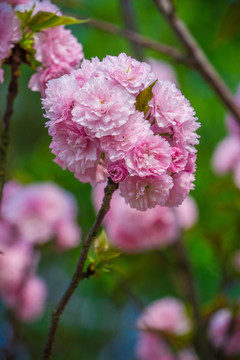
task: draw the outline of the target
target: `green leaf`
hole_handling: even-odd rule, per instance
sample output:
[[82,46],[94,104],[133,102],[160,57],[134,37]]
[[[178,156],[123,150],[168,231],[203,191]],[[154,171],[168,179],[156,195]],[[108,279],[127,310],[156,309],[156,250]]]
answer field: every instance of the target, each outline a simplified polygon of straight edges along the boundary
[[23,31],[26,27],[32,15],[34,9],[34,5],[33,8],[27,11],[26,9],[25,12],[16,11],[16,13],[17,17],[21,20],[22,24],[21,23],[21,28]]
[[108,250],[99,254],[94,262],[94,264],[96,268],[100,268],[104,265],[108,264],[109,263],[114,259],[120,256],[121,252],[119,250],[115,249],[111,248],[113,249],[108,249]]
[[107,266],[103,267],[109,271],[113,271],[111,270],[121,273],[122,275],[126,275],[126,273],[122,268],[117,265],[113,263],[114,264],[108,264]]
[[153,87],[157,81],[156,79],[152,84],[142,91],[140,92],[136,98],[136,101],[135,106],[137,111],[144,112],[145,116],[146,115],[149,109],[148,103],[152,98],[153,95],[152,90]]
[[48,28],[64,25],[84,23],[84,22],[88,21],[87,19],[83,20],[79,20],[73,17],[63,16],[59,16],[53,13],[49,12],[46,12],[40,11],[34,15],[31,20],[27,24],[30,29],[35,32]]
[[105,252],[109,249],[109,244],[107,236],[104,230],[102,230],[100,234],[96,240],[94,242],[94,250],[96,254],[99,254]]

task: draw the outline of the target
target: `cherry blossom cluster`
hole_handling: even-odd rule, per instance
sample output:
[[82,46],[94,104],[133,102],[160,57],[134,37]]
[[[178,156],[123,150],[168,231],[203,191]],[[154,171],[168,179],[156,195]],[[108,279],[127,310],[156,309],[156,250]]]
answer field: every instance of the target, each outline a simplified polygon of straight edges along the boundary
[[[221,174],[229,172],[232,172],[234,177],[234,181],[237,187],[240,188],[240,126],[236,119],[232,115],[228,115],[227,120],[228,136],[219,143],[215,151],[213,158],[213,167],[217,174]],[[240,85],[237,92],[236,103],[240,106]]]
[[138,360],[160,360],[164,359],[171,360],[197,360],[198,358],[193,349],[187,347],[186,349],[180,350],[176,353],[172,351],[168,343],[165,338],[166,334],[169,337],[173,336],[176,337],[181,337],[191,332],[192,328],[191,322],[186,313],[184,306],[178,299],[167,297],[160,300],[158,300],[149,305],[140,316],[137,322],[137,326],[140,332],[136,348],[136,356]]
[[[167,207],[156,206],[155,208],[149,209],[144,212],[131,208],[126,204],[123,198],[119,196],[119,191],[115,191],[112,197],[111,203],[111,207],[104,219],[103,222],[106,233],[111,244],[126,253],[136,253],[145,251],[156,248],[162,248],[175,242],[179,239],[180,229],[187,229],[193,226],[197,220],[198,214],[197,206],[195,201],[192,197],[188,196],[180,206],[175,209]],[[92,194],[94,206],[97,212],[100,208],[104,192],[104,185],[99,183],[93,190]]]
[[[71,72],[71,71],[79,66],[84,56],[82,46],[69,30],[62,26],[57,26],[44,29],[34,34],[34,43],[33,47],[36,51],[34,57],[40,64],[35,74],[32,75],[29,84],[30,89],[34,91],[40,91],[43,97],[47,81]],[[11,48],[21,40],[20,21],[14,14],[14,10],[21,12],[24,12],[33,9],[33,16],[40,11],[53,13],[60,16],[62,14],[59,8],[48,0],[39,1],[39,0],[15,0],[10,3],[16,5],[15,10],[6,2],[0,5],[0,58],[0,62],[9,57]],[[3,83],[3,71],[1,68],[0,79]]]
[[198,143],[198,136],[195,131],[199,126],[196,120],[194,111],[189,102],[176,87],[172,82],[157,80],[149,64],[137,61],[123,53],[118,56],[107,56],[100,62],[98,58],[83,61],[81,67],[70,74],[48,82],[43,104],[48,120],[49,133],[52,137],[51,150],[56,156],[55,161],[64,169],[68,168],[81,182],[89,182],[93,185],[104,180],[110,176],[113,181],[119,184],[120,194],[131,207],[144,211],[157,205],[168,206],[179,206],[193,187],[196,153],[194,146]]
[[6,305],[15,311],[19,319],[26,322],[35,320],[42,313],[47,293],[47,289],[43,280],[36,275],[36,270],[40,255],[39,250],[39,245],[43,244],[50,240],[55,238],[57,247],[60,251],[76,246],[79,242],[81,234],[80,228],[76,225],[76,205],[72,196],[55,185],[50,183],[36,184],[23,186],[17,183],[7,183],[4,188],[4,194],[2,206],[2,214],[0,222],[0,294]]

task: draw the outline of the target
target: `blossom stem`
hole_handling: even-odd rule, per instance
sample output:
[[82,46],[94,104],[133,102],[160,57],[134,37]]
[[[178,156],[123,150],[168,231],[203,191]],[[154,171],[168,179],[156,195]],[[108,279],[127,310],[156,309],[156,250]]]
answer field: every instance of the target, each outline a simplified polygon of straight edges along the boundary
[[[104,191],[104,196],[101,207],[99,211],[95,221],[92,227],[83,242],[78,261],[77,266],[74,273],[69,285],[52,314],[52,318],[50,327],[42,359],[47,360],[51,358],[51,356],[55,340],[56,334],[59,324],[60,318],[66,306],[77,287],[80,282],[84,279],[89,277],[90,273],[86,272],[83,271],[90,247],[96,237],[104,217],[110,208],[110,202],[114,191],[118,188],[118,184],[114,183],[109,177],[108,183]],[[88,273],[88,277],[86,274]]]
[[208,59],[198,43],[184,23],[177,15],[172,0],[154,0],[157,7],[172,29],[175,33],[186,50],[190,58],[193,60],[194,66],[210,86],[225,105],[232,113],[240,124],[240,108],[236,104],[232,95],[229,89]]
[[8,89],[6,109],[3,118],[1,126],[0,141],[0,212],[1,208],[3,189],[6,180],[7,156],[8,152],[10,127],[11,120],[14,108],[14,101],[17,96],[18,92],[18,80],[20,73],[19,69],[22,61],[22,51],[19,47],[15,47],[12,52],[9,62],[11,66],[11,78],[10,83]]

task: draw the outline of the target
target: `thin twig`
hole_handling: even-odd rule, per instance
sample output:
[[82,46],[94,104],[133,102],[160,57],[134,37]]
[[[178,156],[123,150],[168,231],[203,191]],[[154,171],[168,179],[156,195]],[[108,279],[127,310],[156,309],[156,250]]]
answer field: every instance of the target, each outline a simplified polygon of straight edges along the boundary
[[133,42],[142,46],[149,49],[154,50],[158,52],[166,55],[174,59],[175,61],[192,67],[194,64],[191,58],[187,57],[174,47],[166,45],[135,32],[128,29],[124,29],[111,23],[97,19],[91,18],[90,21],[85,23],[84,25],[93,27],[115,35],[121,36],[132,41]]
[[42,359],[46,360],[50,359],[55,340],[56,334],[61,316],[65,308],[71,297],[78,285],[80,281],[90,276],[88,270],[84,272],[83,271],[89,250],[98,232],[104,217],[108,211],[110,207],[110,203],[112,196],[113,192],[118,188],[118,184],[114,183],[109,177],[108,184],[104,191],[105,194],[103,200],[102,205],[99,211],[96,219],[93,225],[83,243],[81,250],[80,255],[75,272],[67,289],[52,314],[52,319],[50,328]]
[[[137,32],[137,27],[135,13],[132,2],[131,0],[120,0],[120,6],[122,14],[123,19],[127,29]],[[138,44],[131,40],[130,41],[131,45],[136,58],[142,61],[144,57],[142,47]]]
[[227,86],[215,69],[208,59],[198,43],[184,23],[177,15],[174,8],[173,3],[169,0],[154,0],[156,5],[173,30],[188,53],[190,58],[194,61],[196,68],[206,81],[211,87],[226,106],[236,118],[240,124],[240,108],[236,104],[232,95],[232,94]]
[[7,99],[6,109],[3,118],[1,127],[0,144],[0,212],[1,210],[1,205],[3,190],[4,185],[6,181],[7,155],[8,154],[9,138],[10,126],[13,110],[14,101],[18,93],[18,80],[20,73],[19,69],[22,61],[23,55],[23,51],[19,47],[15,47],[12,52],[12,54],[9,60],[9,64],[11,65],[11,79],[8,90]]

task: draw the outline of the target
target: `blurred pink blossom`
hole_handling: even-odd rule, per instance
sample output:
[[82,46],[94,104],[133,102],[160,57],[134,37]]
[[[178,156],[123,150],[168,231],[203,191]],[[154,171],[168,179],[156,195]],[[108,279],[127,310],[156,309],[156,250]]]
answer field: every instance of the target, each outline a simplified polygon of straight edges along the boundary
[[166,343],[159,336],[149,333],[145,332],[141,332],[139,335],[137,345],[135,351],[137,360],[176,360],[173,354]]
[[[126,205],[124,199],[120,197],[118,191],[113,194],[111,203],[111,207],[104,221],[105,228],[110,241],[115,246],[126,252],[138,252],[145,251],[152,248],[162,247],[177,241],[178,229],[175,214],[171,209],[158,206],[153,209],[149,209],[143,213]],[[103,196],[103,191],[104,185],[98,185],[93,191],[93,199],[97,211],[100,207]]]
[[190,320],[187,315],[184,307],[182,303],[178,300],[174,298],[167,297],[160,300],[155,301],[148,306],[140,316],[137,322],[138,329],[146,331],[161,331],[178,335],[182,335],[187,333],[191,330],[192,326]]
[[137,360],[197,360],[198,358],[193,349],[185,349],[175,354],[172,352],[167,343],[161,336],[150,333],[143,331],[145,332],[140,332],[138,339],[137,344],[135,351]]
[[80,240],[81,231],[76,222],[76,204],[74,198],[67,192],[52,183],[47,183],[27,185],[21,185],[15,182],[9,182],[4,186],[2,208],[2,216],[0,222],[0,295],[4,303],[15,312],[19,319],[24,322],[33,321],[42,314],[46,297],[47,289],[45,283],[39,278],[35,274],[40,255],[35,246],[55,238],[57,247],[62,250],[77,246]]
[[18,290],[29,267],[32,267],[33,252],[30,246],[18,238],[15,244],[9,245],[4,244],[1,237],[0,244],[0,248],[2,253],[0,255],[0,293],[10,297],[13,292],[15,294]]
[[[52,238],[58,234],[59,228],[61,222],[75,223],[76,215],[76,204],[72,196],[68,192],[64,191],[55,185],[50,183],[40,183],[20,187],[19,190],[14,192],[11,197],[11,193],[8,198],[4,203],[3,212],[3,218],[11,224],[16,226],[24,240],[32,244],[40,244],[50,240]],[[76,233],[75,231],[74,240],[69,237],[69,242],[70,248],[75,241]]]
[[[223,174],[228,172],[232,172],[235,185],[240,189],[240,126],[236,119],[235,119],[233,115],[227,115],[227,125],[229,133],[226,138],[223,139],[217,146],[212,159],[212,164],[214,171],[218,174]],[[240,85],[237,91],[236,100],[236,104],[240,105]]]
[[178,83],[173,67],[166,63],[162,61],[157,60],[152,58],[148,58],[147,61],[150,65],[152,69],[152,71],[155,75],[158,80],[169,81],[177,85]]
[[72,248],[77,246],[81,237],[81,231],[79,227],[76,223],[71,220],[60,220],[58,224],[57,222],[56,229],[56,242],[58,247],[63,250],[66,249]]
[[181,228],[185,229],[189,229],[190,228],[197,222],[198,216],[198,210],[197,205],[193,197],[189,196],[186,197],[186,198],[180,206],[175,209],[177,217],[177,220]]
[[47,287],[43,280],[36,276],[31,276],[33,277],[28,277],[21,290],[19,294],[18,299],[15,305],[16,309],[16,313],[19,319],[24,322],[30,322],[34,321],[41,316],[44,310],[45,303],[47,295]]
[[[181,228],[187,229],[194,225],[197,220],[198,213],[197,206],[193,198],[187,196],[182,205],[175,209],[157,206],[153,209],[149,209],[143,213],[130,207],[125,203],[123,198],[119,196],[119,191],[116,191],[113,195],[111,202],[111,207],[104,220],[104,225],[109,239],[112,244],[127,253],[142,252],[154,248],[160,248],[173,243],[178,240],[179,233]],[[106,184],[99,184],[93,189],[92,196],[95,209],[97,212],[101,205],[104,194],[104,188]]]
[[234,320],[234,324],[231,333],[229,333],[229,327],[233,325],[231,325],[233,315],[229,309],[223,308],[214,313],[210,320],[209,327],[209,337],[211,341],[215,348],[219,349],[225,354],[229,356],[240,355],[240,316],[239,312]]
[[178,352],[173,352],[165,339],[165,334],[177,336],[181,336],[191,331],[192,326],[190,320],[187,316],[185,309],[182,303],[176,299],[168,297],[154,302],[147,307],[140,316],[137,322],[137,326],[140,331],[136,348],[136,354],[137,360],[197,360],[197,357],[192,348],[185,348]]

